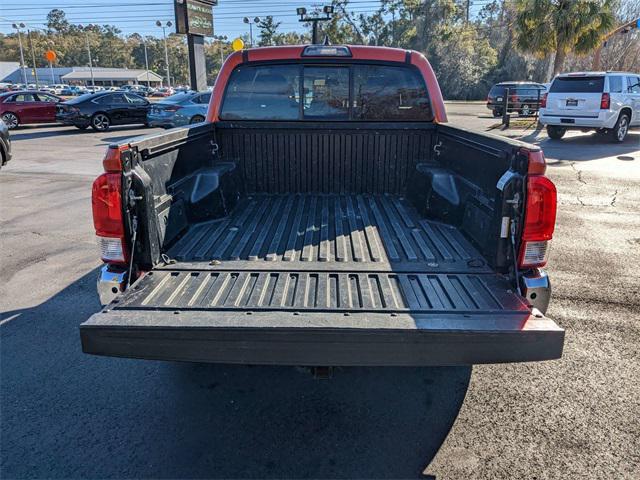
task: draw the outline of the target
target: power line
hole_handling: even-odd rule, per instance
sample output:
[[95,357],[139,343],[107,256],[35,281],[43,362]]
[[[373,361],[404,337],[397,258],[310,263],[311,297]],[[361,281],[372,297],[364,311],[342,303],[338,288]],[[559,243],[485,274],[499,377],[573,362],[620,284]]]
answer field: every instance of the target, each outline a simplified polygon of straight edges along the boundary
[[[73,9],[80,8],[84,9],[89,8],[107,8],[112,10],[115,7],[136,7],[145,8],[151,6],[163,6],[173,8],[173,3],[157,2],[143,3],[137,2],[135,3],[112,3],[108,5],[100,4],[68,5],[58,5],[54,7],[40,6],[24,6],[13,8],[3,8],[2,11],[44,10],[49,11],[56,9],[57,10]],[[349,4],[364,4],[381,5],[380,1],[372,0],[353,0]],[[275,5],[280,6],[287,6],[291,7],[292,3],[284,2],[268,2],[264,2],[261,6],[270,7]],[[254,8],[260,4],[252,5],[247,2],[237,1],[237,7],[244,7],[243,10],[250,8]],[[214,12],[219,9],[224,9],[229,7],[219,6],[221,7],[214,7]],[[232,0],[226,0],[225,4],[232,3]],[[233,4],[232,8],[237,8]]]

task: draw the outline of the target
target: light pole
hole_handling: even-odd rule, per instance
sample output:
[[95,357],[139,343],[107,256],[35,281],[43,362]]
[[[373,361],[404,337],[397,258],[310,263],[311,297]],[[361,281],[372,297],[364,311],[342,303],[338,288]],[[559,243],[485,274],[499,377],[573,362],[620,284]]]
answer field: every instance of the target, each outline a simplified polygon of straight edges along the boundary
[[167,21],[165,25],[161,21],[157,20],[156,22],[156,26],[161,27],[163,32],[165,55],[166,72],[167,78],[167,87],[171,87],[170,75],[170,71],[168,51],[167,45],[166,32],[165,27],[172,27],[172,21]]
[[149,70],[148,59],[146,41],[142,37],[142,42],[144,49],[145,66],[146,70],[147,87],[149,88],[150,87],[149,74]]
[[334,12],[334,6],[324,6],[322,10],[325,15],[324,17],[306,17],[307,10],[303,7],[296,8],[296,14],[300,17],[299,22],[308,23],[312,23],[312,44],[318,44],[318,23],[331,20],[331,16]]
[[[49,59],[50,72],[51,76],[52,85],[56,83],[55,81],[54,72],[51,59],[50,61]],[[53,41],[49,40],[48,39],[47,44],[50,51],[53,47],[54,46]]]
[[85,38],[86,42],[86,46],[88,54],[90,72],[91,76],[91,80],[92,86],[95,93],[95,82],[93,69],[91,52],[90,48],[89,37],[87,29],[92,27],[93,25],[89,24],[85,29],[82,25],[78,25],[79,28],[84,30]]
[[21,39],[21,33],[20,28],[25,28],[25,23],[13,23],[13,28],[17,30],[19,42],[20,57],[21,61],[23,81],[26,89],[28,85],[27,79],[25,63],[24,58],[23,47]]
[[253,20],[249,19],[248,17],[244,17],[243,20],[244,23],[249,24],[250,30],[250,44],[252,48],[254,45],[253,39],[252,26],[253,24],[257,24],[261,21],[259,17],[256,16]]
[[29,29],[27,29],[28,37],[29,44],[31,52],[33,66],[33,70],[34,76],[35,77],[36,89],[39,89],[39,83],[37,70],[34,47],[32,40],[31,33]]

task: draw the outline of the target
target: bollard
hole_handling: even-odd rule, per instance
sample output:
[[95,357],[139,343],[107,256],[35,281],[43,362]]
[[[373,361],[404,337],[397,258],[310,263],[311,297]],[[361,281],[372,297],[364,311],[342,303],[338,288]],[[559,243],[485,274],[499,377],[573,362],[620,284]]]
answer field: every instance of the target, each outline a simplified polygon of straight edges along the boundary
[[510,121],[510,117],[508,111],[508,104],[510,92],[510,88],[506,88],[505,90],[505,94],[503,100],[503,107],[502,124],[505,128],[509,128]]

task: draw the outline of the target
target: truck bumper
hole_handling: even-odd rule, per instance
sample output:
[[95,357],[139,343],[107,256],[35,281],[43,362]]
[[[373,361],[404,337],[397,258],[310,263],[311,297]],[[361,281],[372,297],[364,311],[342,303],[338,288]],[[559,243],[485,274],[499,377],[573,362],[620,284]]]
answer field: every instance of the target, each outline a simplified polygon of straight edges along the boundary
[[255,312],[238,316],[237,312],[175,311],[119,311],[115,309],[97,313],[80,327],[83,352],[91,354],[145,359],[215,363],[326,366],[427,366],[536,361],[561,358],[565,331],[535,310],[533,314],[519,315],[424,315],[363,313],[347,315],[331,313]]

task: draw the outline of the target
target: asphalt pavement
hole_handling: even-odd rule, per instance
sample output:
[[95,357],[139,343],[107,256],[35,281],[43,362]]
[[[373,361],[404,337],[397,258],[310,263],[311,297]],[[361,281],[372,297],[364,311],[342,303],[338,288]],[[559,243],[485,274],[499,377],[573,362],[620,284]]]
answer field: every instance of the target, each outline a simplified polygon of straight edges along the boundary
[[[155,130],[121,127],[101,134],[67,127],[26,127],[13,132],[14,160],[0,171],[0,246],[2,253],[0,279],[0,478],[425,478],[425,473],[439,478],[636,478],[640,467],[640,383],[638,364],[640,293],[640,132],[632,133],[623,145],[606,144],[592,134],[572,133],[560,142],[548,140],[542,131],[492,131],[542,145],[549,161],[548,174],[558,186],[560,205],[549,267],[554,289],[549,315],[568,331],[562,360],[531,364],[483,366],[468,368],[383,369],[346,368],[336,371],[330,380],[318,380],[304,369],[186,364],[93,357],[81,353],[77,326],[100,308],[94,286],[99,261],[91,219],[90,188],[108,143]],[[447,104],[452,123],[484,131],[496,122],[482,104]]]

